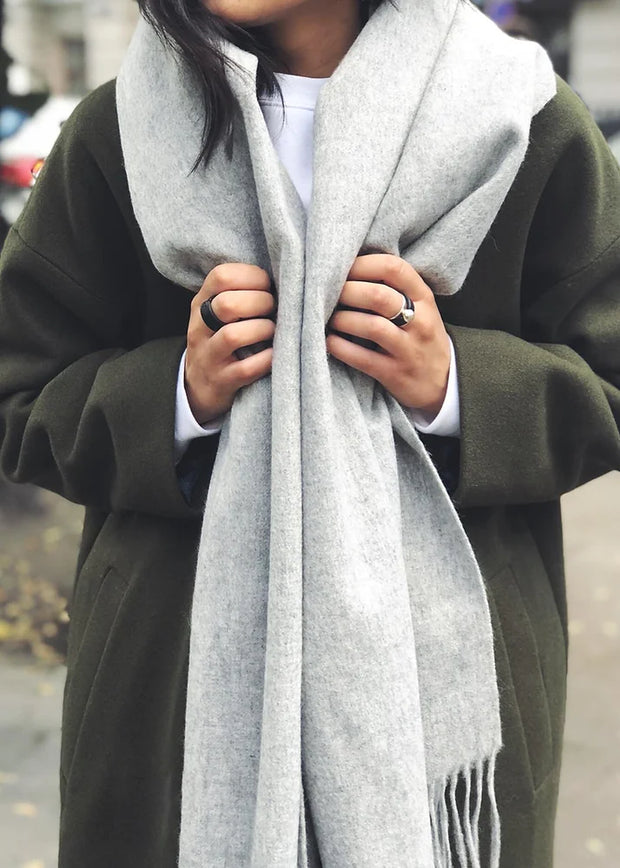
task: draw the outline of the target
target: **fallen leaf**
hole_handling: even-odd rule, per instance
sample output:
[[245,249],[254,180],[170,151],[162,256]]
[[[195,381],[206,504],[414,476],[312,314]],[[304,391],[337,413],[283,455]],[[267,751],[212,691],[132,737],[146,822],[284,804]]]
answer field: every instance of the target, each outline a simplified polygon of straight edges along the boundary
[[39,682],[37,685],[37,693],[41,696],[45,697],[54,695],[55,691],[54,685],[48,682]]
[[44,531],[42,536],[44,541],[47,546],[53,546],[57,544],[62,538],[64,534],[62,528],[58,527],[50,527]]
[[604,854],[605,850],[605,846],[604,842],[597,838],[591,838],[586,841],[586,848],[588,852],[594,855],[600,855]]
[[5,607],[5,615],[9,618],[17,618],[20,613],[20,606],[14,602],[9,602]]
[[46,638],[52,638],[56,636],[58,632],[57,626],[52,622],[47,622],[42,625],[41,630],[42,635]]

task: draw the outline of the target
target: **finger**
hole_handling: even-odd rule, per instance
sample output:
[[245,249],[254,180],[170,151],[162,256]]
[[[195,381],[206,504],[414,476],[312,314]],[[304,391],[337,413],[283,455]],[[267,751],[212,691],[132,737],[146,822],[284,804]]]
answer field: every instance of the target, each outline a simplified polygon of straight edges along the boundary
[[403,301],[402,292],[382,283],[349,280],[345,283],[338,303],[361,310],[377,314],[389,319],[397,315],[401,309]]
[[385,381],[389,375],[389,367],[393,360],[377,352],[358,345],[334,333],[327,335],[326,344],[328,352],[333,356],[344,363],[364,373],[381,383]]
[[271,340],[275,329],[275,323],[270,319],[254,319],[240,320],[223,326],[215,332],[207,328],[200,316],[191,316],[187,333],[187,344],[192,353],[204,357],[206,353],[209,357],[209,364],[221,363],[234,353],[241,346],[246,346],[261,340]]
[[275,332],[275,325],[271,319],[249,319],[228,324],[220,329],[209,340],[210,348],[214,362],[223,361],[234,355],[236,351],[243,347],[267,340],[272,340]]
[[239,290],[235,291],[225,290],[213,298],[211,302],[211,307],[216,316],[223,322],[229,323],[242,319],[248,319],[260,317],[267,317],[274,312],[275,300],[271,292],[259,290]]
[[364,256],[357,257],[348,276],[349,280],[376,282],[381,282],[409,296],[414,302],[423,300],[433,293],[418,273],[409,263],[399,257],[389,254],[369,254]]
[[222,384],[233,389],[240,388],[253,382],[269,373],[272,367],[273,349],[270,347],[251,355],[241,360],[232,361],[222,372],[221,379]]
[[354,311],[337,311],[330,320],[329,330],[351,335],[369,340],[377,344],[390,355],[398,356],[404,352],[411,337],[406,336],[401,329],[382,316]]
[[261,290],[266,292],[270,291],[271,280],[267,272],[258,266],[244,263],[224,263],[213,268],[206,277],[200,289],[196,294],[191,306],[199,306],[205,300],[226,291],[249,290]]

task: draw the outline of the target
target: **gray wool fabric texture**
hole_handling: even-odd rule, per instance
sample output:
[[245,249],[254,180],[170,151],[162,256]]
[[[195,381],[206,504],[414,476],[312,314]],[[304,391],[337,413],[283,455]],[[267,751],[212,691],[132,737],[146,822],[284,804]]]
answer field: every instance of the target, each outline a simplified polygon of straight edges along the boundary
[[[493,795],[493,773],[501,732],[489,610],[479,568],[453,505],[404,410],[377,382],[325,355],[325,326],[358,253],[379,250],[404,257],[438,293],[458,292],[524,157],[531,119],[556,92],[548,57],[536,45],[507,38],[464,0],[400,0],[377,9],[323,90],[316,108],[312,199],[308,216],[275,152],[256,97],[256,58],[226,43],[229,82],[240,109],[231,161],[220,146],[207,165],[191,171],[200,148],[203,120],[201,96],[192,75],[144,21],[139,26],[118,79],[117,94],[121,138],[133,207],[154,265],[167,277],[195,292],[213,266],[225,262],[255,263],[270,272],[279,297],[272,374],[238,393],[222,435],[204,514],[192,611],[179,865],[184,868],[437,868],[481,866],[480,852],[490,850],[489,866],[499,865],[499,821]],[[480,842],[478,822],[483,799],[492,817],[492,846]]]

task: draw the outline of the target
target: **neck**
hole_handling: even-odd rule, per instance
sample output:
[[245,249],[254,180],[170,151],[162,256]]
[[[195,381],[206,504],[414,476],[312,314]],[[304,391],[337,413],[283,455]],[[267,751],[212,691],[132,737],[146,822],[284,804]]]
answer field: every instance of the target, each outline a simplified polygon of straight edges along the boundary
[[330,77],[355,40],[361,28],[359,0],[312,0],[293,9],[289,15],[282,19],[264,26],[264,32],[271,44],[276,48],[281,62],[279,71],[301,76],[319,78]]

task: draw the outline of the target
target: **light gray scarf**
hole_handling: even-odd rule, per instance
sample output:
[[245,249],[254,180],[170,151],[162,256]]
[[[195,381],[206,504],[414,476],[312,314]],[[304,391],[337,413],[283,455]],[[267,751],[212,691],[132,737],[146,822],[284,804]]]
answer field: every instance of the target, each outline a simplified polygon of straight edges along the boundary
[[[232,163],[220,147],[207,166],[191,172],[200,144],[203,119],[200,95],[190,73],[144,23],[139,26],[118,81],[118,108],[122,143],[133,206],[153,262],[163,275],[195,292],[213,266],[226,261],[258,264],[272,274],[279,297],[272,375],[239,392],[223,430],[204,515],[192,614],[179,865],[183,868],[416,868],[481,865],[480,851],[490,850],[492,867],[499,861],[499,822],[493,794],[493,769],[501,738],[490,616],[479,568],[458,517],[405,411],[376,382],[326,356],[324,330],[355,256],[364,249],[398,254],[412,264],[438,293],[457,292],[524,158],[531,119],[556,92],[551,68],[541,48],[508,39],[463,0],[403,0],[379,7],[321,93],[316,112],[313,198],[307,220],[297,193],[276,155],[255,95],[256,58],[230,45],[228,77],[244,121],[236,126]],[[479,841],[478,824],[482,800],[492,818],[492,844]]]

